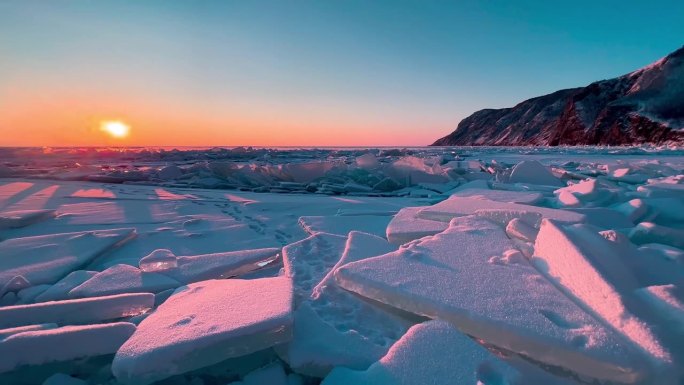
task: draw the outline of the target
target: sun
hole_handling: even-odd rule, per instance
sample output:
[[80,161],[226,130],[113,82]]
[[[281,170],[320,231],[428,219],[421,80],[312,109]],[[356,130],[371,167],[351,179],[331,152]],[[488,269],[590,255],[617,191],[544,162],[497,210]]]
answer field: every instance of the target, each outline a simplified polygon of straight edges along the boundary
[[125,123],[121,121],[102,121],[100,127],[100,129],[115,138],[121,139],[127,137],[130,132],[130,126]]

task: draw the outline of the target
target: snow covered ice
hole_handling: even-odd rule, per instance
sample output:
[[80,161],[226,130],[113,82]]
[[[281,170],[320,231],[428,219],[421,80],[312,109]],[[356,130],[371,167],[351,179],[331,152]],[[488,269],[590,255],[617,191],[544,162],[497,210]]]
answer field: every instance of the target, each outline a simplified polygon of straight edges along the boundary
[[290,340],[292,331],[292,302],[291,283],[289,279],[277,277],[252,280],[210,280],[188,285],[180,289],[139,325],[135,333],[117,352],[112,365],[112,370],[116,378],[124,384],[144,385],[177,374],[211,365],[232,357],[245,355]]
[[0,370],[0,384],[238,384],[242,385],[387,384],[510,384],[678,384],[684,380],[684,159],[681,149],[645,147],[519,148],[458,147],[397,149],[51,149],[0,149]]
[[484,348],[459,331],[447,322],[435,320],[412,327],[390,350],[387,354],[365,371],[355,371],[343,367],[337,368],[323,381],[322,385],[371,384],[377,385],[448,384],[466,384],[487,383],[487,378],[498,378],[502,384],[512,382],[518,375],[515,369],[502,362]]
[[542,277],[525,259],[502,263],[491,257],[503,256],[515,247],[500,227],[484,219],[468,216],[454,219],[446,231],[432,237],[423,238],[395,252],[342,266],[335,275],[340,286],[364,296],[407,311],[434,318],[441,318],[452,322],[463,332],[502,348],[524,354],[537,361],[556,366],[563,366],[580,374],[602,380],[625,381],[637,377],[640,369],[632,356],[635,350],[620,344],[620,338],[589,316]]

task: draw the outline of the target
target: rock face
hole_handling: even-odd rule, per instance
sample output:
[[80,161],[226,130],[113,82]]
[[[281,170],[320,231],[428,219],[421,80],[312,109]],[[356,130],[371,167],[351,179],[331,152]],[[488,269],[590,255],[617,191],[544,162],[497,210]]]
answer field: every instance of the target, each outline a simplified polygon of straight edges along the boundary
[[481,110],[462,120],[455,131],[433,143],[434,146],[457,145],[605,145],[684,143],[684,46],[658,61],[637,71],[615,78],[596,82],[585,87],[561,90],[550,94],[526,100],[512,108]]

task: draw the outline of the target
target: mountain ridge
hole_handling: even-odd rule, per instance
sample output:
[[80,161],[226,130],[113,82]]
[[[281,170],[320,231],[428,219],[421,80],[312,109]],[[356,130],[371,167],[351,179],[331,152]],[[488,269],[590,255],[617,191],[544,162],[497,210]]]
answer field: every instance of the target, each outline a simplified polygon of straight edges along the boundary
[[485,109],[477,111],[460,122],[455,131],[435,141],[431,146],[466,145],[551,145],[612,145],[684,143],[684,45],[677,50],[652,64],[618,77],[594,82],[584,87],[564,89],[525,100],[512,107],[499,109]]

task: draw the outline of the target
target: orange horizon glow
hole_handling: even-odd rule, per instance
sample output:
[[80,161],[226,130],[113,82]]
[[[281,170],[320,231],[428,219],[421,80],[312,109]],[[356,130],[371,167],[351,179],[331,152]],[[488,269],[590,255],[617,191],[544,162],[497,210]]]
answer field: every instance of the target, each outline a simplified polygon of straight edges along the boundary
[[[139,146],[159,147],[174,146],[258,146],[262,147],[295,146],[414,146],[427,145],[425,135],[421,129],[427,125],[434,126],[440,122],[429,122],[424,125],[413,122],[401,122],[383,121],[382,117],[369,120],[353,114],[346,116],[337,111],[310,112],[306,115],[297,116],[297,112],[265,107],[263,114],[255,108],[221,112],[211,108],[182,107],[178,101],[160,101],[156,103],[129,103],[113,98],[89,98],[83,95],[74,95],[59,101],[38,96],[11,100],[9,108],[0,111],[0,146],[64,147],[92,146],[96,147]],[[118,116],[117,120],[107,120],[108,116]]]
[[[431,132],[437,127],[445,135],[451,131],[456,118],[445,119],[428,110],[418,116],[407,119],[403,106],[388,104],[384,108],[347,106],[342,103],[313,108],[305,103],[292,104],[289,100],[277,100],[255,101],[242,98],[220,99],[193,99],[182,93],[168,93],[160,97],[151,90],[107,82],[108,93],[86,86],[75,87],[62,84],[39,84],[29,80],[16,78],[0,87],[0,99],[4,99],[0,112],[0,146],[63,147],[73,146],[106,147],[142,146],[147,147],[202,146],[250,146],[269,147],[302,146],[417,146],[426,145],[437,139]],[[132,127],[128,136],[116,138],[101,129],[101,123],[107,120],[120,121]]]

